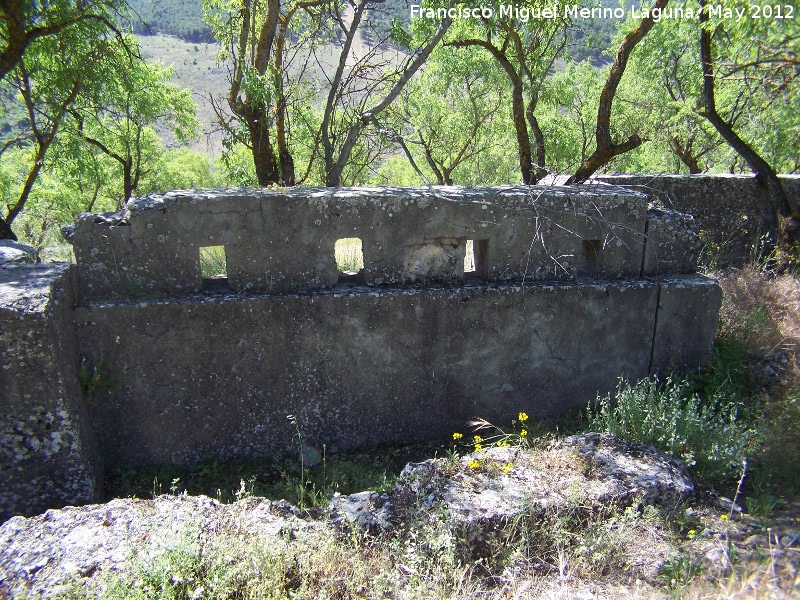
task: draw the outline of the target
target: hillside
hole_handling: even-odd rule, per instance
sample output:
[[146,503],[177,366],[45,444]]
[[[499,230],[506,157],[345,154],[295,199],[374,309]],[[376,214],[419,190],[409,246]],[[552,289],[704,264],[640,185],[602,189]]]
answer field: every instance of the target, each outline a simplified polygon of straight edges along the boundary
[[148,60],[156,60],[173,67],[173,82],[182,88],[191,88],[194,101],[198,104],[197,117],[203,127],[202,136],[188,144],[190,148],[216,156],[222,151],[222,136],[214,124],[215,117],[209,96],[220,99],[224,105],[228,90],[228,75],[225,67],[216,63],[216,57],[220,47],[216,44],[197,44],[166,35],[136,36],[141,46],[141,55]]
[[[129,0],[130,9],[133,14],[129,25],[135,34],[142,36],[170,35],[191,43],[209,43],[214,41],[210,30],[203,20],[202,0]],[[612,19],[590,19],[573,24],[567,50],[572,59],[579,62],[589,57],[595,65],[609,62],[609,57],[603,53],[609,46],[616,29],[617,21]],[[375,31],[365,36],[367,43],[373,42],[375,37],[386,35],[395,19],[404,24],[409,24],[411,0],[386,0],[369,12],[363,23]],[[604,7],[619,7],[619,0],[599,0],[599,4]]]
[[142,35],[168,34],[190,42],[198,43],[213,42],[211,31],[203,21],[202,0],[129,0],[128,5],[133,15],[129,24],[135,34]]

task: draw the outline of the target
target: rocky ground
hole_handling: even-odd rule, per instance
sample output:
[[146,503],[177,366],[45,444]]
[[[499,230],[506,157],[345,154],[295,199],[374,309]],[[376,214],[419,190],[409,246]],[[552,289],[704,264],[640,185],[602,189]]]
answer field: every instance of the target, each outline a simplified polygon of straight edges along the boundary
[[[15,517],[0,526],[0,597],[159,597],[212,598],[235,597],[426,597],[437,590],[436,597],[607,598],[626,596],[657,597],[691,591],[687,584],[702,572],[718,574],[717,580],[739,587],[732,598],[753,586],[776,598],[799,597],[800,524],[790,516],[762,523],[743,517],[732,501],[699,492],[683,465],[655,450],[626,443],[608,434],[583,434],[538,448],[496,447],[459,458],[439,459],[408,465],[392,491],[336,496],[326,507],[302,511],[286,502],[250,497],[226,505],[204,496],[163,495],[151,500],[117,499],[105,504],[52,510],[32,518]],[[243,595],[226,595],[221,584],[236,573],[231,589]],[[745,582],[735,566],[749,564]],[[244,594],[261,585],[270,592]]]

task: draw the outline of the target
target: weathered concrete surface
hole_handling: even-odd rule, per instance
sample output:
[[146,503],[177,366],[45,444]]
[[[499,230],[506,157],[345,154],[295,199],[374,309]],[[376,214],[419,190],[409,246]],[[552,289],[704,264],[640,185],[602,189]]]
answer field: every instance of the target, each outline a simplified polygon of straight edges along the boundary
[[94,448],[78,378],[78,352],[71,312],[74,302],[73,269],[67,265],[42,264],[0,268],[0,483],[0,521],[16,514],[35,514],[53,506],[98,500],[100,468]]
[[[111,574],[130,578],[136,563],[143,564],[171,549],[193,550],[196,556],[212,561],[220,555],[250,562],[241,550],[259,548],[285,555],[317,549],[321,539],[330,539],[351,523],[371,529],[381,528],[402,533],[414,523],[425,522],[417,535],[437,534],[434,523],[451,532],[453,540],[463,554],[480,555],[489,535],[513,536],[520,529],[507,526],[522,517],[541,522],[541,527],[578,504],[588,511],[645,502],[672,507],[692,494],[694,487],[682,464],[645,447],[630,445],[610,435],[588,434],[568,438],[546,449],[495,448],[451,462],[443,459],[408,465],[394,489],[384,494],[368,492],[334,498],[321,520],[297,517],[301,512],[287,503],[252,497],[226,506],[206,497],[160,496],[152,500],[114,500],[106,504],[53,510],[29,519],[17,517],[0,526],[0,593],[15,597],[57,597],[59,592],[84,590],[93,596]],[[636,572],[637,576],[656,577],[657,560],[649,572]],[[482,461],[479,469],[471,469],[467,462],[475,457]],[[501,469],[511,461],[512,467],[506,473]]]
[[[758,257],[761,236],[770,232],[764,223],[768,223],[773,210],[769,204],[765,190],[760,186],[753,175],[610,175],[598,176],[596,180],[637,190],[651,196],[668,208],[694,216],[697,226],[706,240],[717,246],[716,251],[723,262],[732,261],[737,264]],[[800,210],[800,175],[781,175],[780,179],[790,200],[796,208]]]
[[196,292],[202,288],[199,247],[224,245],[227,258],[228,282],[235,291],[287,292],[328,288],[339,281],[333,251],[336,239],[358,237],[363,241],[365,284],[374,285],[463,281],[463,257],[466,240],[474,240],[481,250],[476,271],[487,280],[574,279],[577,270],[609,277],[627,277],[640,275],[647,204],[647,196],[622,189],[606,188],[599,194],[594,188],[504,187],[471,190],[454,187],[392,188],[295,189],[287,191],[244,189],[170,193],[134,201],[122,212],[106,215],[82,215],[72,235],[82,297],[91,298]]
[[650,208],[648,212],[646,227],[646,240],[642,270],[643,275],[648,276],[670,274],[691,274],[697,271],[698,259],[702,250],[702,245],[692,216],[672,211]]
[[722,290],[714,280],[699,276],[692,276],[671,276],[660,279],[658,303],[651,367],[651,372],[664,375],[671,371],[693,369],[706,364],[712,359],[713,343],[719,320],[718,315],[722,300]]
[[296,414],[307,443],[339,450],[440,437],[479,417],[501,422],[522,409],[532,415],[556,415],[614,389],[620,374],[635,380],[648,374],[659,284],[644,279],[576,284],[565,283],[429,289],[385,289],[353,288],[306,295],[262,296],[220,295],[135,303],[96,303],[75,310],[80,345],[89,365],[109,356],[111,372],[126,372],[119,388],[95,399],[88,408],[105,461],[116,466],[192,462],[212,453],[222,459],[269,455],[292,447],[295,430],[286,415]]

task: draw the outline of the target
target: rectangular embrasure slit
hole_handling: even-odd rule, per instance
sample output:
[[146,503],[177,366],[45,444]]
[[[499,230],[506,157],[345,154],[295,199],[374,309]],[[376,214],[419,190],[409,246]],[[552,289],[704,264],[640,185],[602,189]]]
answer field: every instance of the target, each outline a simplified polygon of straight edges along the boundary
[[364,261],[363,250],[363,244],[361,238],[341,238],[335,242],[334,253],[340,282],[356,281],[363,276]]
[[199,248],[199,260],[203,283],[203,289],[209,289],[219,287],[227,287],[228,283],[227,260],[224,246],[207,246]]
[[487,275],[486,259],[488,244],[488,240],[477,240],[467,239],[465,246],[464,270],[465,276],[474,275],[481,277],[485,279]]

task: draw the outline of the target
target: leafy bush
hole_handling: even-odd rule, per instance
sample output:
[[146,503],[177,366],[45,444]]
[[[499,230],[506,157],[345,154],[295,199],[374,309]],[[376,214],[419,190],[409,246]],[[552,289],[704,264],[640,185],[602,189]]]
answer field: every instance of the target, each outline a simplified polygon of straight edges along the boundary
[[688,381],[676,381],[669,377],[663,383],[653,376],[632,385],[620,379],[613,400],[610,395],[598,399],[597,405],[588,407],[588,415],[592,428],[608,432],[635,443],[649,444],[682,460],[689,466],[694,466],[700,476],[714,478],[735,475],[741,468],[751,433],[737,421],[738,411],[736,404],[726,403],[724,398],[717,394],[704,402],[698,394],[688,395]]

